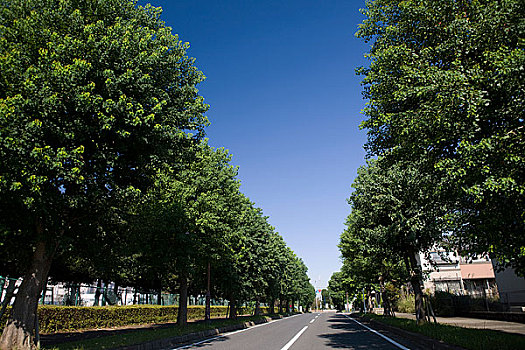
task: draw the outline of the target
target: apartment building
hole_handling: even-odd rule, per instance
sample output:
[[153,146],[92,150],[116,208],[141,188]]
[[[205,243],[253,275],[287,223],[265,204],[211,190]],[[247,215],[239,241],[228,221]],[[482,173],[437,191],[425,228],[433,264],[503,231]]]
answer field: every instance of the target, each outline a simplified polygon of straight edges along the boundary
[[469,295],[479,297],[490,297],[497,296],[498,292],[493,264],[487,256],[481,256],[475,259],[460,257],[456,253],[437,250],[429,253],[427,258],[426,254],[420,253],[419,260],[422,267],[424,278],[424,288],[432,293],[438,291],[442,291],[460,295]]

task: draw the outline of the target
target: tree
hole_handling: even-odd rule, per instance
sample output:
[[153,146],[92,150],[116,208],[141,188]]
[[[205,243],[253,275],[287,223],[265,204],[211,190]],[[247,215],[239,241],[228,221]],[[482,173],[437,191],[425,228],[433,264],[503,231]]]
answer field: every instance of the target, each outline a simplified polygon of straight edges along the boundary
[[370,66],[358,70],[364,77],[364,96],[370,101],[364,112],[367,118],[361,125],[368,131],[367,150],[372,157],[381,155],[392,162],[428,159],[428,172],[443,171],[444,181],[439,184],[444,206],[448,206],[450,241],[456,249],[465,254],[491,253],[501,264],[514,266],[522,274],[525,268],[525,181],[524,114],[523,106],[525,99],[525,56],[523,35],[525,3],[519,0],[494,0],[434,2],[429,0],[419,1],[376,0],[367,2],[366,18],[355,35],[372,44],[369,54]]
[[346,285],[345,280],[345,276],[339,271],[333,273],[328,283],[328,290],[334,306],[338,310],[344,310],[345,308],[346,301],[348,297],[349,288]]
[[343,272],[346,266],[351,266],[352,278],[367,278],[364,282],[381,281],[398,269],[399,260],[404,261],[410,276],[410,281],[415,294],[416,314],[418,320],[424,320],[425,314],[421,284],[422,272],[416,257],[421,252],[426,252],[444,240],[443,222],[444,212],[436,197],[436,182],[440,178],[434,174],[423,173],[420,169],[425,169],[425,165],[418,167],[416,161],[392,164],[384,163],[382,157],[378,160],[370,160],[367,166],[359,168],[357,177],[352,185],[355,189],[349,200],[352,210],[347,221],[347,230],[342,234],[340,247],[344,258]]
[[0,342],[2,348],[34,348],[37,302],[56,250],[63,241],[77,239],[73,229],[80,221],[84,224],[105,208],[117,207],[126,203],[115,203],[127,194],[139,193],[149,187],[157,168],[189,143],[182,130],[195,130],[195,139],[201,137],[208,120],[202,114],[208,109],[194,86],[204,79],[186,53],[187,45],[178,40],[159,18],[161,10],[151,7],[138,7],[134,2],[122,0],[110,1],[3,0],[0,9],[0,57],[0,187],[1,225],[8,234],[4,239],[11,242],[22,236],[27,239],[27,251],[34,251]]
[[219,260],[228,260],[228,256],[232,253],[233,246],[238,243],[238,239],[241,232],[237,230],[241,213],[246,200],[239,190],[240,183],[237,179],[237,168],[230,164],[231,156],[228,151],[222,148],[214,149],[204,141],[196,145],[195,157],[176,173],[177,189],[177,198],[183,200],[185,211],[186,225],[182,232],[186,234],[185,239],[177,248],[177,268],[181,299],[178,320],[179,324],[185,324],[186,297],[188,290],[188,283],[192,274],[205,272],[210,264],[211,274],[216,274],[215,265],[219,264]]

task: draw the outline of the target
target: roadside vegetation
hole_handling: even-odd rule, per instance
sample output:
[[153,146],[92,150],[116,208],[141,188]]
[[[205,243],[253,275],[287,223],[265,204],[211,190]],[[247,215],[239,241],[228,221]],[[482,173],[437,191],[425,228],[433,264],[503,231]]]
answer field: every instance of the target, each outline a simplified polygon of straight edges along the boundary
[[[236,167],[231,164],[231,155],[226,149],[211,147],[205,137],[207,105],[196,87],[205,79],[187,53],[188,46],[161,19],[161,9],[127,0],[4,0],[0,6],[0,247],[0,276],[22,280],[0,340],[1,349],[35,349],[38,337],[38,303],[48,281],[92,284],[131,288],[153,294],[172,293],[180,295],[177,323],[184,326],[188,318],[188,295],[206,295],[208,303],[212,297],[229,301],[229,317],[234,319],[244,302],[254,303],[256,315],[262,302],[270,305],[271,313],[278,300],[279,311],[300,305],[307,309],[315,297],[304,262],[290,249],[259,208],[241,193]],[[108,296],[97,290],[95,305]],[[5,306],[11,302],[11,296],[2,301]]]
[[210,322],[191,322],[184,326],[171,325],[171,327],[139,330],[134,330],[127,333],[93,338],[80,341],[69,342],[43,347],[43,349],[64,350],[85,350],[110,349],[143,343],[156,340],[171,338],[218,328],[235,325],[241,325],[248,322],[269,322],[272,317],[259,315],[261,316],[256,316],[240,317],[235,320],[228,319],[214,320]]
[[418,325],[416,321],[408,319],[382,316],[373,314],[367,314],[362,317],[370,319],[396,327],[412,332],[421,334],[434,339],[442,341],[448,344],[455,345],[471,350],[480,350],[493,349],[512,350],[525,348],[525,335],[512,334],[491,330],[466,328],[440,324],[426,323],[422,325]]
[[339,245],[343,260],[341,272],[333,275],[330,283],[331,293],[351,302],[354,298],[358,307],[372,308],[371,291],[381,293],[386,315],[391,314],[400,296],[412,293],[417,322],[424,322],[428,309],[428,299],[422,288],[422,272],[417,255],[439,248],[465,257],[488,256],[501,268],[512,267],[520,277],[525,274],[525,132],[523,104],[525,100],[525,56],[523,36],[523,17],[525,2],[517,0],[445,1],[412,1],[379,0],[368,2],[363,12],[365,18],[355,35],[370,44],[369,65],[356,70],[363,78],[363,95],[368,100],[361,127],[367,131],[368,139],[365,145],[369,160],[359,170],[348,202],[351,208]]

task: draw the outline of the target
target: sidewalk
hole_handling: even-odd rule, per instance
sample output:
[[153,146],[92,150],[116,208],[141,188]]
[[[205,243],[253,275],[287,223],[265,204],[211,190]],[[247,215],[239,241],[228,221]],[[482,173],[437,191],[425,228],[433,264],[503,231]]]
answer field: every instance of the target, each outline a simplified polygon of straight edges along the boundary
[[[521,323],[493,320],[471,318],[461,317],[442,317],[438,316],[436,319],[438,323],[452,325],[466,328],[487,329],[495,330],[510,333],[525,335],[525,324]],[[395,316],[401,318],[416,319],[414,314],[402,313],[396,313]]]

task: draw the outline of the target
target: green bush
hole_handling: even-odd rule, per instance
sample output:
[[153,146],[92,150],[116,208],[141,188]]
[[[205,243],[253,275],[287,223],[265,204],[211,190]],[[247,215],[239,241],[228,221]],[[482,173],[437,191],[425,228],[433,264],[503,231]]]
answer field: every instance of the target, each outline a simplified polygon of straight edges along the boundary
[[[105,328],[117,327],[131,325],[176,322],[178,311],[178,306],[134,305],[130,306],[77,307],[71,306],[39,306],[38,312],[40,333],[70,332],[79,330]],[[195,320],[204,319],[205,311],[204,306],[188,306],[188,320]],[[227,306],[211,306],[211,318],[222,317],[226,317],[227,311]],[[237,312],[240,315],[253,313],[253,308],[242,308]],[[0,322],[0,331],[4,328],[10,310],[8,310]],[[267,313],[269,308],[261,308],[263,313]]]
[[406,297],[401,297],[401,298],[397,300],[396,306],[395,310],[399,312],[406,313],[414,313],[415,311],[415,303],[414,296],[410,295]]
[[499,298],[490,298],[484,299],[484,298],[467,295],[457,295],[442,291],[438,291],[433,294],[430,299],[435,313],[440,316],[458,316],[467,313],[477,311],[503,311],[503,304],[499,302]]

